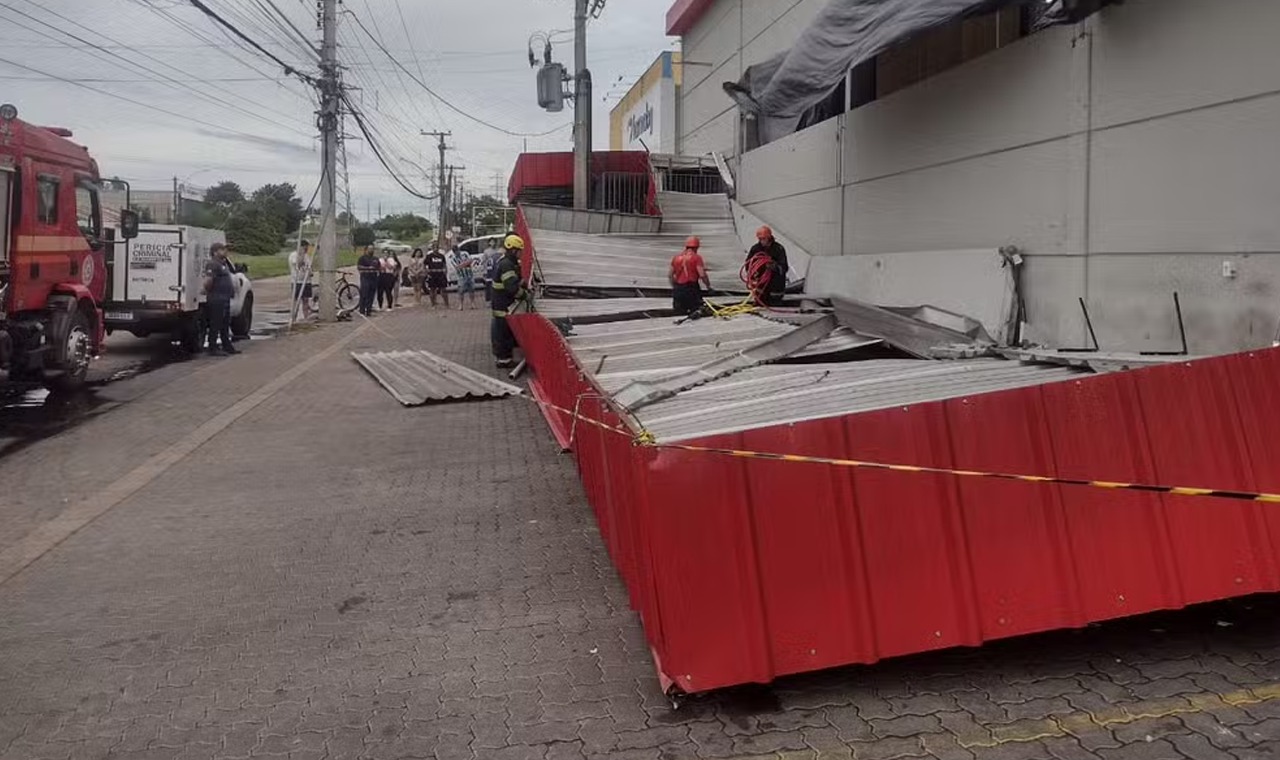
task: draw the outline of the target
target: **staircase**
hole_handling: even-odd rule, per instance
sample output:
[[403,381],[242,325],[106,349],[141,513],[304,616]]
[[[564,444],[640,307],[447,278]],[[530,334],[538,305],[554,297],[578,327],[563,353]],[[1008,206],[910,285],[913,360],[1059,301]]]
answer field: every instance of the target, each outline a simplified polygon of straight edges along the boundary
[[660,232],[652,234],[634,233],[606,234],[540,229],[529,230],[538,259],[541,281],[559,297],[623,297],[656,296],[670,291],[668,276],[670,259],[683,249],[686,238],[692,235],[700,238],[701,250],[714,290],[742,293],[745,289],[739,278],[739,271],[745,256],[735,231],[729,200],[725,194],[707,195],[671,192],[657,192],[657,201],[662,212]]

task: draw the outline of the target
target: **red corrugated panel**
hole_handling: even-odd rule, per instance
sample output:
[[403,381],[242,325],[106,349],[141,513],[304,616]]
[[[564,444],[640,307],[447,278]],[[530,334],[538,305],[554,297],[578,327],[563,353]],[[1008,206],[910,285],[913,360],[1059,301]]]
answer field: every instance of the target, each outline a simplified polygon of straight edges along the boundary
[[[1251,455],[1237,414],[1229,369],[1235,362],[1231,357],[1169,365],[1135,374],[1157,482],[1191,486],[1206,485],[1252,491],[1256,483],[1248,465]],[[1268,587],[1272,551],[1251,504],[1171,495],[1162,499],[1186,604],[1249,593]]]
[[[851,546],[866,569],[869,604],[863,613],[875,636],[871,654],[858,662],[868,662],[887,656],[980,642],[968,546],[954,479],[939,475],[911,475],[869,470],[841,470],[852,481],[861,543]],[[943,408],[936,404],[866,413],[841,419],[848,442],[839,455],[865,457],[868,461],[903,462],[945,467],[952,464]]]
[[[965,478],[957,482],[973,572],[983,638],[994,638],[1083,624],[1075,579],[1074,560],[1066,544],[1064,517],[1056,486]],[[1038,389],[1033,388],[945,401],[954,468],[969,470],[1042,474],[1052,471],[1052,455]]]
[[[587,494],[610,552],[639,611],[662,675],[689,692],[774,679],[777,675],[947,647],[1277,588],[1275,535],[1280,535],[1280,511],[1252,503],[1208,498],[1164,497],[1116,490],[831,467],[634,447],[626,437],[595,429],[575,447]],[[1232,489],[1280,491],[1280,459],[1271,454],[1271,430],[1280,429],[1280,351],[1266,351],[763,429],[691,442],[700,445],[1016,473]],[[585,393],[590,384],[564,366],[564,341],[541,317],[529,316],[518,331],[541,382],[565,384],[559,398]],[[615,420],[598,399],[583,412],[595,419]],[[526,341],[544,341],[559,347],[549,352]]]
[[[1070,553],[1074,556],[1084,616],[1093,621],[1129,615],[1134,612],[1179,606],[1185,602],[1170,545],[1167,516],[1159,495],[1064,486],[1057,490],[1066,514]],[[1132,374],[1111,374],[1079,381],[1052,385],[1042,389],[1048,434],[1053,443],[1053,474],[1067,478],[1150,483],[1156,480],[1148,446],[1145,427]],[[1149,537],[1153,539],[1134,541],[1134,536]]]

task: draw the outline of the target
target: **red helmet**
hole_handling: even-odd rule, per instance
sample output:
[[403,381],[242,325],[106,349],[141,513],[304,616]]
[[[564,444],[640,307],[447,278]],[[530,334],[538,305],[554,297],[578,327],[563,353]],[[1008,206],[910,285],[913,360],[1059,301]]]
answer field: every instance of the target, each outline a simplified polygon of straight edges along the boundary
[[771,229],[768,225],[762,225],[756,232],[757,239],[761,241],[773,238],[773,233]]
[[695,236],[691,236],[686,239],[685,244],[685,249],[695,249],[695,250],[700,248],[700,239]]

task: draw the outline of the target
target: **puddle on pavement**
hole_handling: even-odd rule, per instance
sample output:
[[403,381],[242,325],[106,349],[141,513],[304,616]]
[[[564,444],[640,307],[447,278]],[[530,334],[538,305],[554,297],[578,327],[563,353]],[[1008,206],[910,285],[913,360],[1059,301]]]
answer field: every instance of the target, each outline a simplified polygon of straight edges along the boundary
[[[200,360],[200,355],[190,355],[176,345],[158,342],[150,346],[131,346],[123,356],[139,351],[137,358],[121,366],[91,371],[84,389],[73,392],[59,392],[28,384],[8,383],[0,374],[0,457],[4,457],[30,445],[58,434],[95,415],[106,411],[118,403],[99,395],[98,391],[110,384],[138,377],[175,363]],[[287,313],[282,320],[269,318],[254,328],[249,336],[238,340],[260,341],[272,339],[283,333],[287,325]],[[121,352],[112,352],[108,343],[108,359],[121,357]]]
[[0,386],[0,457],[13,453],[34,443],[57,434],[105,409],[109,401],[90,389],[73,392],[58,392],[39,387]]

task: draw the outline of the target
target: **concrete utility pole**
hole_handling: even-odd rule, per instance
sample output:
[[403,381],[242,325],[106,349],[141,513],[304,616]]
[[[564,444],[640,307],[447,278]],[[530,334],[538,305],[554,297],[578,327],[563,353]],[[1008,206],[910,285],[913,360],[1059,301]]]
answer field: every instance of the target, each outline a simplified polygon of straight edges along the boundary
[[448,226],[447,231],[452,231],[453,221],[459,217],[461,210],[456,201],[460,194],[456,192],[455,173],[459,173],[466,170],[465,166],[448,165],[448,177],[446,187],[446,192],[443,198],[446,207],[450,209],[448,216],[443,218],[446,220],[442,222],[442,228],[447,220]]
[[322,223],[318,251],[319,316],[322,321],[331,322],[337,319],[337,307],[335,287],[337,263],[337,216],[336,205],[337,167],[341,93],[336,51],[337,27],[337,0],[322,0],[323,43],[321,52],[322,96],[320,120],[323,146],[321,195]]
[[574,208],[587,209],[590,205],[590,191],[592,144],[592,110],[593,102],[591,76],[587,68],[587,51],[586,30],[590,0],[575,0],[575,98],[574,145],[575,157],[574,180]]
[[437,245],[442,248],[444,238],[445,212],[446,201],[445,188],[446,176],[445,154],[448,149],[445,139],[451,136],[451,132],[427,131],[420,131],[421,136],[435,137],[438,139],[439,161],[439,177],[437,187],[437,198],[439,206],[439,218],[437,234]]

